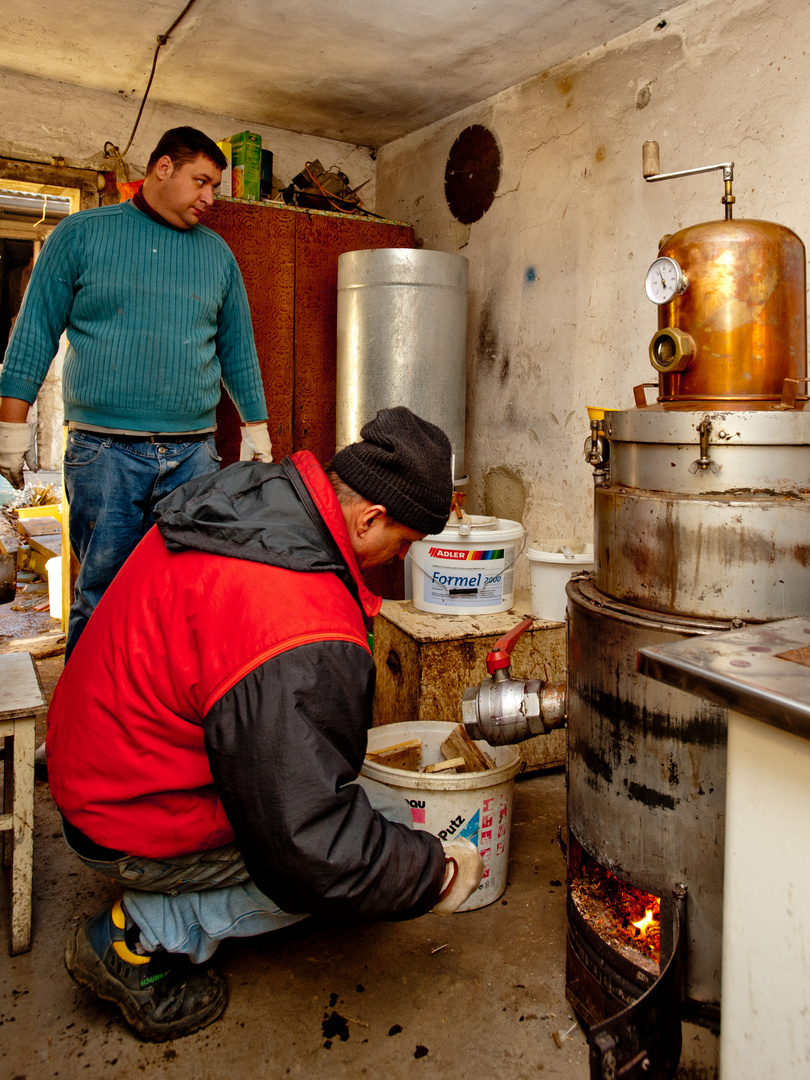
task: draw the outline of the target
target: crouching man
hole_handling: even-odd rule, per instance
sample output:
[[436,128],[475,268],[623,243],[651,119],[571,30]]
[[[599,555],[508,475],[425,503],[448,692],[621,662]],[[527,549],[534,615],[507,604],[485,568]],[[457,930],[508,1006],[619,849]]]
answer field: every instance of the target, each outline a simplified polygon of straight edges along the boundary
[[75,980],[118,1007],[137,1036],[156,1042],[189,1034],[218,1018],[228,1001],[224,981],[204,966],[224,938],[258,934],[290,924],[310,913],[342,919],[395,920],[457,909],[481,881],[481,857],[469,841],[445,845],[427,832],[411,830],[407,804],[396,805],[386,789],[358,777],[366,747],[375,675],[367,634],[381,601],[364,587],[360,571],[404,556],[412,542],[445,528],[452,496],[450,443],[441,430],[401,407],[382,410],[324,472],[307,450],[276,464],[242,463],[183,485],[157,505],[155,526],[139,544],[98,605],[63,672],[50,709],[47,745],[50,784],[69,846],[84,862],[125,887],[120,901],[74,929],[66,945],[65,964]]

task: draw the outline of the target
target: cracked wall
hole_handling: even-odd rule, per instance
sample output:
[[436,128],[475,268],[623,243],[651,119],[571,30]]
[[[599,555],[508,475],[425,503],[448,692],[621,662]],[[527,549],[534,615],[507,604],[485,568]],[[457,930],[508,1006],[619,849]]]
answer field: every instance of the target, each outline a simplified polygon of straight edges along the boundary
[[[763,0],[693,0],[607,45],[381,149],[377,163],[377,212],[413,223],[426,248],[463,253],[470,261],[466,466],[470,476],[468,510],[480,514],[524,500],[523,519],[530,537],[592,537],[592,476],[582,457],[588,426],[585,405],[632,408],[634,385],[656,381],[646,350],[657,327],[657,313],[644,294],[643,278],[662,234],[723,215],[721,172],[647,185],[641,173],[641,145],[650,138],[660,142],[662,172],[735,161],[735,216],[776,220],[810,241],[810,210],[804,189],[808,160],[806,133],[810,104],[802,89],[808,62],[804,46],[810,39],[810,7],[794,0],[770,6]],[[454,220],[442,195],[447,154],[460,131],[470,124],[483,124],[493,132],[501,150],[501,182],[492,207],[480,220],[467,227]],[[521,560],[516,587],[528,587],[528,566]]]

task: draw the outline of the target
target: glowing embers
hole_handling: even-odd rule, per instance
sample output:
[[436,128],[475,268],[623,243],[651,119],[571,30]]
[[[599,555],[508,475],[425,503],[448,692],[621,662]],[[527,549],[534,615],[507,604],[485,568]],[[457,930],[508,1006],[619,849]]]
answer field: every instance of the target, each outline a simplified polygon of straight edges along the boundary
[[583,920],[607,945],[635,964],[654,975],[659,972],[660,928],[660,898],[627,884],[602,867],[583,850],[581,854],[580,874],[570,882],[570,896]]

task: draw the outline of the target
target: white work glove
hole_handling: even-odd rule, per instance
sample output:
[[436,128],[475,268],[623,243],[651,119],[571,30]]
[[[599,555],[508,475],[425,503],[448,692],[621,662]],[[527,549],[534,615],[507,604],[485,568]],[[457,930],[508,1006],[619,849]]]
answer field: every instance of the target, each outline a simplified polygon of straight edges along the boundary
[[458,839],[443,845],[446,859],[446,869],[442,892],[432,911],[439,914],[450,914],[456,911],[479,886],[483,872],[483,862],[476,846],[470,840]]
[[265,425],[241,426],[242,441],[240,448],[240,461],[250,461],[255,459],[267,463],[272,463],[272,445],[268,429]]
[[0,475],[6,478],[13,487],[20,489],[24,488],[23,468],[24,460],[30,460],[34,435],[34,425],[26,422],[22,423],[0,422]]

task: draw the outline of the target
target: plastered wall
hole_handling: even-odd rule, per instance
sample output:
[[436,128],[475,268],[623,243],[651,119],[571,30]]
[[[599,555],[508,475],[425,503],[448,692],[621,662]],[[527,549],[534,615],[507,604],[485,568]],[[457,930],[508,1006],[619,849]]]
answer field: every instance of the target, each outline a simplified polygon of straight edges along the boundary
[[[642,143],[652,138],[660,142],[662,172],[735,161],[735,217],[765,218],[793,228],[806,242],[810,236],[807,178],[810,161],[810,97],[805,89],[810,63],[810,7],[799,0],[694,1],[677,8],[629,35],[381,149],[377,160],[377,211],[413,222],[426,247],[466,255],[470,261],[466,459],[472,512],[514,516],[520,511],[530,537],[592,537],[592,475],[582,456],[588,429],[586,404],[631,408],[635,384],[655,381],[646,349],[657,326],[655,309],[644,294],[643,279],[663,234],[723,215],[721,172],[648,185],[641,176]],[[470,124],[484,124],[496,135],[502,157],[500,184],[492,208],[477,222],[464,227],[453,219],[443,195],[445,162],[456,136]],[[516,586],[528,585],[528,567],[522,559]]]
[[[0,72],[0,106],[3,118],[0,133],[0,156],[43,159],[59,155],[68,166],[112,169],[114,163],[103,157],[104,144],[109,141],[124,151],[135,122],[139,101],[32,77],[27,77]],[[363,201],[373,211],[375,166],[368,148],[261,126],[248,120],[217,115],[215,101],[201,103],[206,108],[197,112],[159,106],[148,101],[126,160],[130,167],[130,179],[142,178],[150,154],[162,133],[173,126],[188,125],[197,127],[216,140],[246,129],[262,135],[263,146],[274,153],[274,175],[286,186],[308,160],[319,159],[326,170],[334,165],[347,174],[353,186],[371,180],[363,189]]]
[[[181,125],[192,125],[217,140],[247,128],[261,135],[264,147],[274,152],[273,175],[286,187],[307,161],[318,158],[326,169],[335,166],[347,174],[353,186],[371,180],[363,189],[364,204],[373,210],[375,164],[368,149],[271,128],[234,118],[161,107],[148,102],[141,119],[130,151],[126,155],[126,175],[114,158],[104,157],[104,144],[110,141],[124,151],[135,123],[139,101],[36,78],[0,73],[0,156],[41,161],[60,156],[69,167],[116,171],[119,179],[138,179],[143,176],[150,153],[165,129]],[[40,468],[58,469],[61,463],[63,414],[61,392],[61,357],[56,358],[38,398],[38,445]]]

